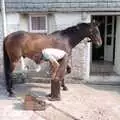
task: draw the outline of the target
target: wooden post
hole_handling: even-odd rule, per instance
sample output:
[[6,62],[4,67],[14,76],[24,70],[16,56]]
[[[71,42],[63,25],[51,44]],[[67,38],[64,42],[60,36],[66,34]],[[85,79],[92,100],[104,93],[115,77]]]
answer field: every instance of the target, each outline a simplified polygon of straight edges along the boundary
[[3,34],[3,38],[7,35],[7,31],[6,28],[7,30],[6,25],[6,18],[5,5],[5,0],[1,0],[1,8],[2,18],[2,22]]

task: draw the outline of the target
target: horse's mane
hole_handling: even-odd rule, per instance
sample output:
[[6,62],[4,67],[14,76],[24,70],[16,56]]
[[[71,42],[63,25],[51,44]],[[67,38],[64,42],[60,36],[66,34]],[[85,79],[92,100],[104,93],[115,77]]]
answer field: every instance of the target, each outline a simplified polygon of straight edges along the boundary
[[89,26],[89,24],[87,23],[79,23],[79,24],[69,27],[63,30],[61,30],[62,35],[63,34],[65,34],[70,33],[68,34],[73,33],[79,31],[81,28],[81,30]]
[[83,41],[83,38],[87,36],[86,34],[88,33],[88,29],[90,26],[90,24],[88,23],[78,23],[78,24],[67,28],[62,30],[60,30],[56,31],[50,34],[54,36],[58,39],[63,40],[68,40],[69,44],[73,47],[75,47],[82,39]]

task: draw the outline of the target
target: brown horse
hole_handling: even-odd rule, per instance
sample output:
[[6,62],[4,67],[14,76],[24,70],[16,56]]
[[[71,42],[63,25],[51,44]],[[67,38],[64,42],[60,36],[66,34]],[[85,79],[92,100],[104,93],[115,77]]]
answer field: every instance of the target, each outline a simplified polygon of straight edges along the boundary
[[27,57],[34,60],[33,58],[34,58],[33,56],[39,52],[39,54],[41,50],[45,48],[55,48],[57,46],[61,46],[61,47],[64,51],[67,48],[68,44],[68,43],[63,41],[57,40],[52,36],[50,35],[39,34],[26,32],[22,31],[19,31],[12,33],[7,36],[4,40],[3,50],[4,52],[4,69],[6,82],[7,88],[7,92],[8,90],[10,97],[13,94],[12,89],[12,81],[11,74],[15,68],[15,67],[17,63],[21,57],[21,56],[26,57]]
[[[16,64],[21,57],[21,56],[30,58],[31,59],[32,59],[34,55],[42,50],[42,49],[47,48],[58,48],[64,50],[70,55],[73,48],[82,40],[86,37],[89,37],[93,43],[97,45],[97,46],[101,46],[102,42],[97,24],[93,22],[91,23],[82,23],[72,27],[70,27],[64,30],[58,31],[55,32],[49,35],[39,34],[21,31],[19,31],[9,34],[4,40],[3,46],[4,58],[4,69],[5,73],[6,87],[8,92],[11,97],[13,93],[12,90],[12,83],[11,74],[13,71],[16,65]],[[63,84],[64,86],[64,82],[63,80]],[[51,92],[52,93],[53,93],[52,89]],[[62,70],[61,67],[60,70]],[[51,87],[53,85],[52,83]],[[58,84],[60,83],[55,83]],[[59,88],[58,91],[59,93]]]
[[[100,47],[102,45],[102,41],[99,30],[98,25],[99,27],[99,23],[94,20],[90,23],[84,23],[78,24],[75,26],[70,27],[64,30],[58,31],[53,32],[51,35],[52,35],[58,40],[64,41],[65,42],[67,41],[69,47],[66,47],[72,49],[68,51],[68,53],[69,57],[70,57],[72,53],[71,53],[73,48],[82,40],[86,37],[89,37],[91,40],[87,42],[91,42],[97,46],[95,47]],[[64,82],[64,80],[62,80],[62,84],[63,90],[67,90],[67,88]],[[70,73],[71,73],[71,66],[69,65],[67,65],[67,72]],[[56,47],[61,49],[61,46],[58,46]]]

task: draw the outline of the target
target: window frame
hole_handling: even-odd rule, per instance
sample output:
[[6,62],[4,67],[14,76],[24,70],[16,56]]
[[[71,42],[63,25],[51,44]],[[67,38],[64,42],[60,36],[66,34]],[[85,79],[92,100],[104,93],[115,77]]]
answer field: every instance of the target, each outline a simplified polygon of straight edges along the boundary
[[[29,17],[29,28],[30,32],[41,33],[47,33],[48,31],[48,24],[47,15],[42,15],[34,14],[30,14]],[[45,30],[33,30],[32,27],[32,17],[45,17],[45,26],[46,26]]]

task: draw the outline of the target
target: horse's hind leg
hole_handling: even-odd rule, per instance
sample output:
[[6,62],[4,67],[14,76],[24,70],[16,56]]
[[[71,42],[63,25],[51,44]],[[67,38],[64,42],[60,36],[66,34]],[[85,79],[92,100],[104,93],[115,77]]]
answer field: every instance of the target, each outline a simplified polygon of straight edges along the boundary
[[[64,78],[61,82],[61,87],[63,87],[63,90],[66,91],[68,90],[67,86],[65,85]],[[66,70],[67,74],[70,74],[71,72],[71,66],[69,65],[67,65]]]
[[71,72],[71,66],[68,64],[66,68],[67,74],[70,74]]
[[61,87],[63,87],[63,90],[66,91],[68,90],[67,86],[65,85],[64,78],[61,82]]
[[9,94],[9,96],[13,96],[12,85],[13,83],[12,82],[11,73],[10,72],[6,74],[6,88]]
[[6,83],[7,87],[7,91],[8,91],[10,97],[14,96],[14,94],[13,89],[12,91],[13,86],[12,73],[15,68],[16,64],[16,62],[12,62],[10,65],[10,69],[11,68],[7,76]]

